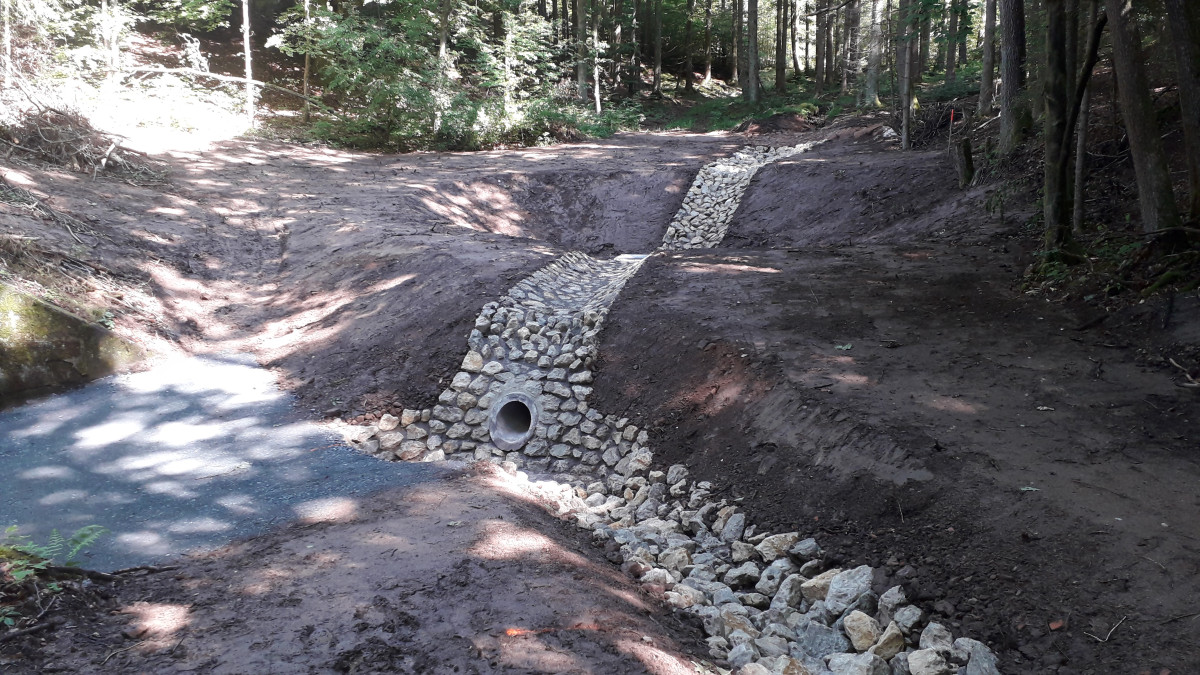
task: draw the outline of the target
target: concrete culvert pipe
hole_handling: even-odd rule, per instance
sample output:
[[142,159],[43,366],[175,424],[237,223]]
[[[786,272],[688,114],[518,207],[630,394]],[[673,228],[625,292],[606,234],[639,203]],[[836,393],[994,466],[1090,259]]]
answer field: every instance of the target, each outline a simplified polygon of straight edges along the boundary
[[492,406],[489,412],[489,430],[492,443],[502,450],[515,450],[520,448],[533,436],[539,415],[539,410],[535,399],[524,392],[511,392],[500,397]]

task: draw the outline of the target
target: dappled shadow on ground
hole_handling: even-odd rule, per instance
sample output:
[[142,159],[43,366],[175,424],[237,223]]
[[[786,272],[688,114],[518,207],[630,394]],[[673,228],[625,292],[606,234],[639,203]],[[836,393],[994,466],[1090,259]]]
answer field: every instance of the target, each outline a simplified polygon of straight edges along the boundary
[[387,486],[423,481],[437,472],[428,465],[379,464],[348,449],[330,434],[293,413],[290,397],[276,388],[272,374],[254,365],[250,357],[173,358],[144,372],[107,379],[42,402],[0,413],[0,471],[7,477],[0,498],[0,525],[18,525],[22,533],[44,542],[53,528],[65,534],[87,525],[102,525],[110,532],[85,554],[83,562],[92,569],[109,570],[145,564],[190,550],[211,549],[290,519],[340,512],[347,500]]
[[695,172],[702,165],[743,145],[741,138],[664,133],[623,135],[607,140],[506,152],[381,155],[251,141],[229,142],[205,152],[178,152],[160,156],[170,167],[171,184],[165,192],[108,181],[84,181],[72,175],[24,170],[7,172],[51,196],[49,204],[86,220],[85,250],[74,245],[65,232],[48,230],[0,210],[0,226],[45,237],[44,242],[134,279],[123,294],[97,294],[94,301],[115,311],[117,326],[154,347],[178,343],[195,352],[247,351],[280,371],[308,410],[351,415],[363,406],[362,395],[376,393],[400,406],[418,408],[431,404],[460,359],[472,321],[482,305],[500,296],[516,281],[570,248],[601,255],[648,252],[657,245]]
[[150,574],[129,579],[116,589],[110,612],[73,617],[74,627],[58,630],[49,644],[32,652],[29,667],[51,663],[75,672],[174,672],[200,668],[213,673],[268,672],[560,673],[567,672],[684,674],[696,671],[680,652],[680,627],[668,616],[653,617],[657,606],[585,544],[581,531],[555,520],[533,503],[514,478],[488,470],[481,473],[355,499],[353,515],[285,526],[274,532],[187,562],[169,574]]

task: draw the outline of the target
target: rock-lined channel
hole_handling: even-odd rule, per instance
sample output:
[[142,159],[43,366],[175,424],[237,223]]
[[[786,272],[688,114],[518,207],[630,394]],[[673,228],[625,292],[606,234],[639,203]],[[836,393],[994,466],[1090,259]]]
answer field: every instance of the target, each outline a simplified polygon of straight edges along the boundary
[[[603,260],[572,251],[518,283],[502,298],[485,306],[476,321],[461,368],[433,408],[383,416],[376,425],[354,429],[351,439],[358,448],[384,460],[489,460],[530,483],[530,489],[555,507],[558,515],[590,531],[609,559],[672,606],[701,617],[712,657],[725,661],[741,675],[996,675],[998,661],[986,645],[966,637],[955,639],[945,626],[929,621],[898,585],[877,594],[872,567],[831,568],[817,542],[797,532],[760,533],[736,504],[713,498],[713,484],[691,480],[684,465],[653,471],[647,432],[614,415],[605,415],[589,406],[598,336],[610,305],[646,258],[635,255]],[[669,226],[659,251],[712,247],[720,243],[754,173],[768,163],[809,150],[813,143],[789,147],[749,147],[701,169]]]

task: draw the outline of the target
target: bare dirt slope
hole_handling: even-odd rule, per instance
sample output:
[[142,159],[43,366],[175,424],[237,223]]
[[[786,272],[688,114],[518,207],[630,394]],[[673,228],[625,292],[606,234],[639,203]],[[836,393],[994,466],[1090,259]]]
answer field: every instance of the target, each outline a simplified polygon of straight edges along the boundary
[[840,558],[882,567],[881,588],[901,582],[932,616],[999,649],[1007,672],[1047,673],[1192,672],[1200,668],[1194,641],[1200,550],[1199,400],[1196,391],[1178,387],[1160,355],[1196,344],[1200,298],[1179,298],[1165,330],[1162,301],[1135,307],[1094,326],[1095,309],[1068,307],[1020,292],[1018,273],[1029,261],[1009,232],[941,179],[951,168],[938,154],[915,155],[909,164],[885,146],[844,143],[767,166],[754,179],[722,249],[656,256],[625,289],[607,324],[596,387],[597,408],[626,414],[649,428],[662,465],[680,462],[721,485],[760,521],[778,531],[797,529],[829,542]]

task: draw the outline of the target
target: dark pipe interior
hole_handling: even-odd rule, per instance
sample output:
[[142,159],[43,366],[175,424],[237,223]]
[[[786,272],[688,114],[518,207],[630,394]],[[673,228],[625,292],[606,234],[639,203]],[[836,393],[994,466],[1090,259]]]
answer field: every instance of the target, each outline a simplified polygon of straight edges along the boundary
[[532,423],[532,414],[528,406],[521,402],[513,400],[502,406],[496,418],[498,428],[510,437],[518,437],[528,432]]

